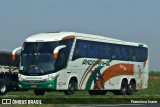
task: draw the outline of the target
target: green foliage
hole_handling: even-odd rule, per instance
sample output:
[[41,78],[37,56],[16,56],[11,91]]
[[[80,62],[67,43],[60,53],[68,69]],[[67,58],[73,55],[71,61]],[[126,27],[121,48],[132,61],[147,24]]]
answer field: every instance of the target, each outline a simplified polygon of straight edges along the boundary
[[159,72],[157,71],[150,71],[149,74],[149,76],[160,76],[160,70]]

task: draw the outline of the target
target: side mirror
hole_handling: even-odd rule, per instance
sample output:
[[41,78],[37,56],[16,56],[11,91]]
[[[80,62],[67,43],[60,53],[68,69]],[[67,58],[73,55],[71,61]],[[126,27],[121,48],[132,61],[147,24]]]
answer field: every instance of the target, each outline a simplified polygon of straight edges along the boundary
[[12,51],[12,60],[16,60],[16,52],[22,49],[22,47],[19,47],[15,49]]
[[63,45],[56,47],[53,52],[53,58],[56,59],[58,58],[58,54],[59,50],[66,47],[66,45]]

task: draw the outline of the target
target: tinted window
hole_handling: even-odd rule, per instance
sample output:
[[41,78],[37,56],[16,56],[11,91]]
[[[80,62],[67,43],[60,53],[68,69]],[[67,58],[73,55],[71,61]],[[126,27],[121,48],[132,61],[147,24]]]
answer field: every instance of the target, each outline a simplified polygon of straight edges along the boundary
[[143,61],[147,60],[147,55],[148,57],[147,53],[148,55],[147,48],[143,48],[141,47],[137,49],[138,51],[138,61],[142,62]]
[[107,57],[107,51],[106,46],[102,43],[99,44],[100,53],[100,57],[98,58],[106,59]]
[[94,58],[109,59],[116,60],[133,61],[137,61],[142,62],[146,60],[147,58],[147,48],[132,46],[122,45],[106,43],[97,42],[91,41],[77,40],[74,52],[73,59],[74,60],[78,58],[86,57],[87,58]]
[[115,52],[115,45],[111,45],[110,43],[109,47],[110,45],[109,49],[110,53],[110,57],[108,58],[112,59],[116,59]]
[[[69,39],[71,40],[64,40],[60,41],[60,45],[66,45],[66,48],[61,49],[59,53],[65,53],[65,62],[66,64],[69,57],[70,52],[72,47],[73,41],[73,39]],[[63,57],[63,56],[62,55],[62,57]]]
[[137,61],[137,53],[136,55],[137,51],[136,47],[132,47],[132,57],[133,61]]
[[73,56],[73,60],[78,59],[76,58],[87,57],[87,53],[88,47],[87,42],[82,40],[77,40],[76,43]]
[[115,45],[115,54],[116,60],[121,60],[122,58],[122,46],[120,45]]
[[98,58],[99,56],[99,54],[98,43],[94,42],[88,42],[88,57],[91,58]]

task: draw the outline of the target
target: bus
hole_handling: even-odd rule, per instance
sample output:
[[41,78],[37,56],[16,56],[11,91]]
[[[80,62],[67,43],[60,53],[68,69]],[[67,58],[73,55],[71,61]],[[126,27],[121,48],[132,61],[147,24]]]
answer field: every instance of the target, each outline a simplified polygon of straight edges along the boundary
[[76,91],[80,90],[84,90],[88,91],[90,95],[105,95],[107,91],[111,91],[116,95],[133,95],[134,91],[144,89],[148,87],[148,81],[149,61],[148,48],[146,44],[140,43],[128,42],[121,40],[96,35],[86,34],[74,32],[53,32],[48,33],[43,33],[34,35],[29,37],[24,41],[23,46],[15,49],[12,53],[12,59],[16,60],[15,53],[20,50],[20,60],[18,78],[18,85],[20,89],[25,90],[34,90],[35,95],[43,95],[47,92],[54,91],[59,91],[64,92],[65,95],[73,95]]

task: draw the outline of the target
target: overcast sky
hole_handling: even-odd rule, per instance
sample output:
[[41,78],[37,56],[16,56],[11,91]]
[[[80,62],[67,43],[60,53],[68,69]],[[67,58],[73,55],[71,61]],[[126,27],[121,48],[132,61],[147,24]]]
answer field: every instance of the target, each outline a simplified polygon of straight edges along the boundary
[[11,51],[15,48],[22,45],[24,39],[34,34],[45,32],[64,31],[68,31],[84,33],[94,34],[133,42],[139,42],[147,44],[149,46],[150,54],[150,70],[160,70],[160,57],[159,59],[160,51],[160,0],[0,0],[0,51]]

